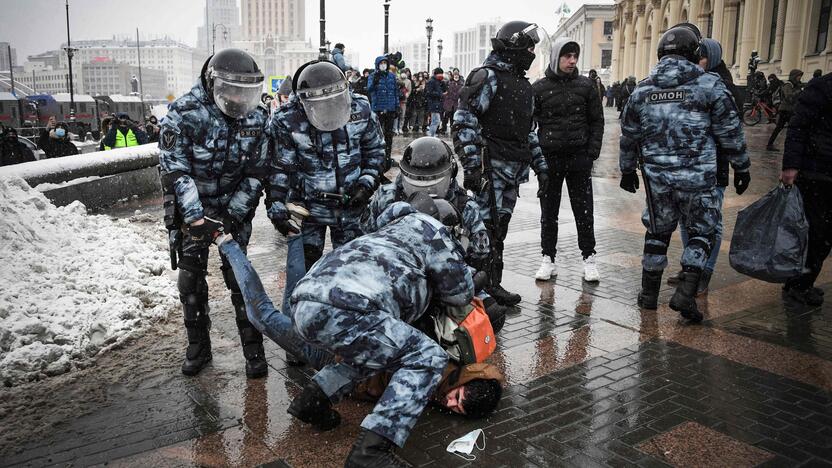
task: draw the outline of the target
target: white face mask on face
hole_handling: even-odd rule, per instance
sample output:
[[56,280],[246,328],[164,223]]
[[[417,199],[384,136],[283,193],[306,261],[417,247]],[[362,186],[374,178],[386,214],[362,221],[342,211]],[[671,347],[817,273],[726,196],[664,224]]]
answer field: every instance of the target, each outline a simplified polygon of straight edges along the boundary
[[[485,436],[482,429],[476,429],[451,442],[446,449],[450,453],[452,453],[468,461],[473,461],[477,457],[471,454],[475,446],[480,450],[485,450]],[[477,442],[481,434],[482,436],[482,446],[480,447]]]
[[381,63],[378,68],[379,68],[380,71],[386,71],[388,67],[387,64],[383,63]]

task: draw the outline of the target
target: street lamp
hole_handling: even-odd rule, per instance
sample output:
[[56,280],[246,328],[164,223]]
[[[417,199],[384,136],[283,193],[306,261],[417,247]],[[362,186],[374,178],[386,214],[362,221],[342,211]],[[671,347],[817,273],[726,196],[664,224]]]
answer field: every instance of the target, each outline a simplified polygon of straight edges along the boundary
[[384,51],[385,55],[389,53],[389,10],[390,4],[389,4],[391,0],[384,0]]
[[427,43],[427,70],[430,74],[430,62],[431,48],[430,43],[431,45],[431,39],[433,31],[433,25],[432,27],[433,20],[430,18],[426,18],[426,26],[425,31],[426,29]]
[[325,0],[320,0],[319,40],[319,53],[318,60],[326,60],[328,52],[325,48],[326,36],[325,30],[326,26],[325,4]]
[[443,38],[442,40],[441,38],[437,40],[438,64],[438,67],[441,68],[441,62],[443,47]]
[[75,116],[74,87],[73,81],[72,60],[75,50],[71,47],[69,17],[69,7],[68,0],[66,0],[66,13],[67,35],[67,46],[65,49],[68,58],[69,80],[70,106],[70,121],[75,121]]
[[227,41],[228,33],[227,27],[221,23],[212,24],[212,55],[215,54],[216,31],[217,27],[221,27],[223,31],[223,39],[224,43]]

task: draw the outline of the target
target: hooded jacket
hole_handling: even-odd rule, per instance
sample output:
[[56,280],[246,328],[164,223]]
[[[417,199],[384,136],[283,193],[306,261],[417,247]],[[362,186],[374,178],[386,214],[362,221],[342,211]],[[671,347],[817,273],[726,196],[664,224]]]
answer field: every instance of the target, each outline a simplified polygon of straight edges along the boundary
[[[475,380],[496,380],[503,384],[505,378],[496,366],[486,363],[471,364],[460,367],[457,363],[449,361],[443,373],[442,378],[432,396],[432,400],[438,402],[442,400],[447,393],[456,388]],[[380,398],[389,383],[392,373],[387,372],[374,375],[369,379],[360,383],[351,394],[353,398],[368,401],[375,401]]]
[[52,138],[51,132],[44,129],[40,133],[38,141],[39,146],[44,152],[47,158],[53,158],[69,156],[78,154],[78,149],[70,140],[68,130],[67,131],[67,136],[60,138]]
[[593,80],[578,73],[577,69],[572,73],[567,75],[559,71],[558,63],[562,49],[567,45],[574,42],[567,38],[561,38],[553,42],[550,54],[550,64],[545,73],[545,77],[536,81],[533,86],[535,94],[535,115],[538,125],[538,137],[542,151],[548,162],[550,167],[573,170],[591,170],[593,160],[598,158],[601,150],[604,123],[603,108]]
[[802,83],[800,83],[799,79],[804,73],[798,69],[794,69],[790,71],[788,80],[783,85],[781,88],[781,102],[778,111],[781,112],[791,112],[794,108],[796,102],[796,98],[802,87]]
[[826,177],[832,177],[832,74],[828,74],[818,78],[813,79],[799,95],[788,130],[784,148],[783,169],[795,168],[801,171],[800,176],[811,178],[816,174],[820,174]]
[[341,70],[345,72],[349,69],[349,65],[347,64],[343,54],[343,49],[337,47],[332,49],[331,54],[332,60]]
[[700,67],[679,56],[670,55],[662,58],[651,72],[650,77],[639,84],[630,98],[622,118],[620,144],[620,169],[623,174],[635,172],[639,151],[645,160],[644,169],[653,184],[670,187],[675,190],[690,191],[706,190],[716,185],[717,152],[724,154],[736,172],[748,171],[750,164],[746,151],[745,139],[737,110],[722,80],[714,74],[704,72]]
[[368,79],[367,89],[374,112],[388,112],[397,111],[399,104],[399,91],[396,77],[390,70],[384,71],[379,70],[379,65],[382,60],[386,61],[387,57],[383,55],[375,58],[375,71],[371,73]]
[[[700,44],[700,51],[708,60],[708,67],[706,71],[712,73],[716,73],[722,80],[731,95],[738,110],[743,108],[743,103],[739,92],[734,84],[730,72],[722,59],[722,48],[720,43],[714,39],[704,38]],[[727,157],[722,153],[717,150],[717,185],[721,187],[727,187],[729,183],[729,163]]]

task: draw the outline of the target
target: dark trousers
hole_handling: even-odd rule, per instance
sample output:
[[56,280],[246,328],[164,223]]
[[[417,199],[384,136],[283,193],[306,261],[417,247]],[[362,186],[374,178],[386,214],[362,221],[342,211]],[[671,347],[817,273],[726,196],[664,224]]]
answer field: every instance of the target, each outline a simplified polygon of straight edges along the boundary
[[449,127],[453,120],[453,116],[456,110],[447,111],[443,112],[442,120],[442,124],[440,132],[445,133]]
[[768,146],[773,146],[777,137],[784,127],[785,128],[792,116],[792,111],[782,111],[778,113],[778,118],[775,129],[773,131],[768,142]]
[[832,248],[832,182],[819,180],[807,179],[799,176],[795,184],[800,190],[804,204],[804,209],[809,225],[808,253],[805,266],[810,270],[787,283],[787,288],[794,288],[804,290],[812,287],[820,273],[824,261],[829,255]]
[[382,129],[385,142],[385,164],[384,171],[388,170],[391,166],[391,159],[392,143],[394,135],[394,130],[393,126],[396,118],[396,111],[390,111],[388,112],[379,112],[377,113]]
[[558,219],[563,183],[566,182],[569,197],[576,224],[578,236],[578,245],[584,258],[596,253],[594,249],[596,244],[594,233],[593,198],[591,174],[591,170],[579,171],[549,170],[549,184],[547,192],[540,200],[542,217],[541,218],[541,238],[542,254],[554,257],[557,251],[558,229]]

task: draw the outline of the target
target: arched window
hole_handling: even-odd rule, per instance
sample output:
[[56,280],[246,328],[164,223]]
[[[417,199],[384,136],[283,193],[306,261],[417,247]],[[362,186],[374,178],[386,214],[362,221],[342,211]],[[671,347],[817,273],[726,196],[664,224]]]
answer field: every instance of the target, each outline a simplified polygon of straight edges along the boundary
[[778,16],[779,6],[779,0],[773,0],[770,22],[769,42],[768,47],[768,60],[770,61],[774,59],[775,45]]
[[688,22],[688,13],[687,9],[686,9],[681,12],[680,21],[681,22]]
[[830,14],[832,11],[832,0],[822,0],[818,22],[818,30],[816,38],[815,51],[816,53],[820,53],[825,50],[828,37]]

